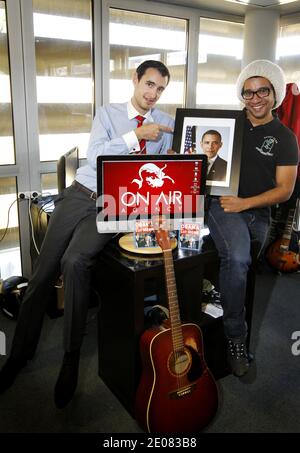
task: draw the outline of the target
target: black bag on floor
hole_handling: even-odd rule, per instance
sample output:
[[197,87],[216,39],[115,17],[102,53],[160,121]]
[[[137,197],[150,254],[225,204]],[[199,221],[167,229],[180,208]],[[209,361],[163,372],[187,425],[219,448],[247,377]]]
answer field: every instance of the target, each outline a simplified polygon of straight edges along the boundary
[[20,276],[13,276],[0,281],[0,307],[3,313],[8,317],[12,319],[17,319],[22,301],[26,290],[28,285],[28,279],[24,277]]

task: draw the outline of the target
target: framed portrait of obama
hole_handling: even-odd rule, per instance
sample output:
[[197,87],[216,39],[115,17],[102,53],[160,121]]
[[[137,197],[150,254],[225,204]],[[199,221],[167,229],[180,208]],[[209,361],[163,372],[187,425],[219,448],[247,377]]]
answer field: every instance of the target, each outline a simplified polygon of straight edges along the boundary
[[207,194],[219,196],[224,195],[237,195],[239,184],[240,165],[243,134],[243,122],[242,111],[236,110],[183,109],[178,108],[176,113],[173,142],[172,148],[176,153],[183,154],[205,154],[207,158],[206,191]]

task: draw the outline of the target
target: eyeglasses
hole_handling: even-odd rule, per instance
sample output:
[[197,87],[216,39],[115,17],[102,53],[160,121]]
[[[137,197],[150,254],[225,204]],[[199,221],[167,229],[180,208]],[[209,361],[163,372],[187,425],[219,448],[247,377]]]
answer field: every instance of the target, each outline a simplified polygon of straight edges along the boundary
[[263,98],[268,96],[270,95],[271,89],[268,87],[260,87],[258,90],[254,91],[248,89],[242,92],[242,95],[243,99],[248,100],[254,99],[253,98],[255,94],[260,98]]

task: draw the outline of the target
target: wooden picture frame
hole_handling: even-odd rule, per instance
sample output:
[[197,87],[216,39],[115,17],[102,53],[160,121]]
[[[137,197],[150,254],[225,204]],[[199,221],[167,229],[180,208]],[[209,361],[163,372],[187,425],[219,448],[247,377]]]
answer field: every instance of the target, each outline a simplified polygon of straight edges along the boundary
[[204,146],[215,139],[215,143],[219,142],[217,151],[210,166],[208,160],[208,170],[206,182],[206,193],[212,195],[218,196],[227,195],[237,195],[238,193],[243,132],[244,119],[242,111],[238,110],[220,110],[198,109],[188,109],[178,108],[176,113],[173,142],[172,148],[176,153],[183,154],[205,154]]

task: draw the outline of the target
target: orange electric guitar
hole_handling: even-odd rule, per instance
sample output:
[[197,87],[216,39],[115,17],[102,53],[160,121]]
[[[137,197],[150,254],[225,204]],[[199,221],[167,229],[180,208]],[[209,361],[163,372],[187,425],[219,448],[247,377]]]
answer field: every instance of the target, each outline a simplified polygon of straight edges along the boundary
[[159,228],[156,232],[156,238],[163,251],[167,293],[170,317],[164,324],[146,330],[141,337],[140,346],[143,368],[142,374],[136,397],[135,414],[137,420],[145,431],[157,433],[196,433],[208,424],[215,414],[218,406],[218,393],[215,381],[205,362],[203,354],[203,342],[200,328],[196,324],[190,323],[181,324],[179,311],[172,253],[168,231]]
[[265,255],[267,260],[271,267],[281,272],[286,273],[296,272],[299,268],[299,256],[300,255],[289,249],[291,239],[295,210],[294,208],[289,210],[288,217],[286,221],[285,226],[282,237],[279,238],[269,245],[266,251]]

